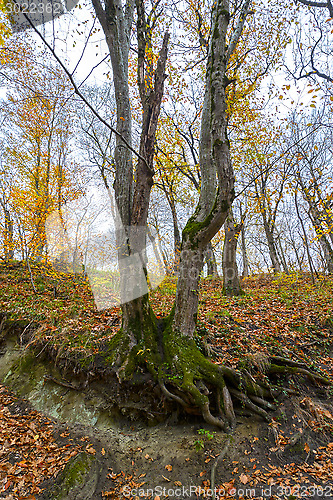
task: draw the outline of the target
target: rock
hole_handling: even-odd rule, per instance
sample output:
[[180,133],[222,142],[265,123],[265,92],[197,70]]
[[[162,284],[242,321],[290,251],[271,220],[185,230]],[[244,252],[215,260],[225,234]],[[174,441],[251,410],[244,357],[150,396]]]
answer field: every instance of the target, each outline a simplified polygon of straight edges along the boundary
[[50,488],[46,488],[39,498],[42,500],[96,500],[96,490],[100,473],[100,465],[94,456],[83,452],[81,452],[70,460],[63,471],[56,480],[56,484]]

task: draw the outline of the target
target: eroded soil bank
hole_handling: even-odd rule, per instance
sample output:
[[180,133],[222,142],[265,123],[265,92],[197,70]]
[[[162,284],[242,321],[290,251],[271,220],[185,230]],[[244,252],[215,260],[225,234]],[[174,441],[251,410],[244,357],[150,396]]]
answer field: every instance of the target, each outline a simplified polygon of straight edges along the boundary
[[[135,398],[132,393],[127,403],[124,396],[122,410],[113,400],[116,388],[106,381],[94,381],[85,387],[81,385],[79,380],[67,378],[68,387],[53,381],[64,381],[61,373],[49,359],[20,345],[20,337],[24,329],[20,328],[20,334],[13,332],[3,340],[0,361],[0,376],[2,383],[12,389],[21,398],[8,406],[10,415],[24,415],[32,407],[52,419],[55,440],[62,445],[75,444],[80,447],[62,471],[60,466],[54,475],[39,484],[44,492],[31,494],[15,493],[15,482],[10,483],[10,469],[2,468],[3,492],[1,498],[12,499],[20,498],[84,500],[96,500],[100,498],[161,498],[202,498],[209,493],[212,478],[222,498],[253,498],[290,498],[292,484],[306,497],[316,498],[333,496],[332,469],[333,441],[330,424],[333,418],[330,412],[332,407],[330,396],[319,387],[310,387],[307,379],[299,382],[299,395],[281,399],[279,409],[271,415],[276,419],[269,425],[258,418],[238,416],[236,429],[231,437],[204,424],[199,417],[182,415],[176,410],[158,423],[158,409],[149,416],[144,399],[145,395],[138,392]],[[19,445],[15,456],[15,442],[7,444],[2,444],[2,461],[23,469],[22,461],[30,459],[21,455]],[[40,464],[40,480],[44,479]],[[79,390],[70,389],[69,385],[76,386]],[[29,491],[27,477],[24,486]]]

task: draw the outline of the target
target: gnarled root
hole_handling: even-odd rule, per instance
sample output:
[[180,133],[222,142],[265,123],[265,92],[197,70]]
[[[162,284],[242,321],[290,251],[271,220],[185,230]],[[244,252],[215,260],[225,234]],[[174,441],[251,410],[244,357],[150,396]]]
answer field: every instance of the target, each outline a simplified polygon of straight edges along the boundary
[[167,398],[182,406],[188,413],[199,412],[207,423],[228,432],[232,431],[236,422],[234,404],[239,402],[243,409],[270,421],[269,411],[274,411],[277,407],[269,401],[277,396],[283,389],[271,385],[268,379],[268,375],[306,375],[313,383],[332,384],[328,379],[310,371],[304,364],[275,356],[270,357],[264,372],[255,377],[248,370],[238,370],[212,362],[201,353],[194,340],[172,330],[171,323],[158,323],[148,314],[145,329],[132,329],[134,335],[127,335],[120,331],[112,338],[107,355],[120,381],[131,378],[139,367],[148,371],[159,384],[162,394]]
[[[260,416],[267,421],[271,420],[268,412],[276,410],[276,406],[269,401],[281,392],[281,388],[271,386],[267,378],[258,381],[246,370],[241,371],[213,363],[204,357],[192,340],[169,331],[168,336],[164,336],[163,343],[164,363],[169,368],[164,372],[161,368],[159,381],[162,392],[166,397],[180,403],[187,411],[194,407],[198,408],[206,422],[228,432],[234,428],[236,420],[234,406],[234,402],[240,402],[241,406],[252,413]],[[273,363],[267,367],[267,374],[294,374],[305,375],[310,378],[312,382],[331,383],[328,379],[311,372],[305,368],[303,364],[286,360],[276,357]],[[213,416],[212,408],[214,403],[219,416]],[[211,387],[216,388],[214,392]]]

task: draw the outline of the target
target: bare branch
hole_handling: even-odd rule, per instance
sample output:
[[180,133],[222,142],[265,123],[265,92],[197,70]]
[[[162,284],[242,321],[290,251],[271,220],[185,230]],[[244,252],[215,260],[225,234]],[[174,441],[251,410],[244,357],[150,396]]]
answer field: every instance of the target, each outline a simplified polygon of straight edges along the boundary
[[331,17],[333,18],[333,5],[331,1],[332,0],[328,0],[325,2],[318,2],[314,0],[296,0],[300,3],[304,5],[309,6],[321,8],[327,8],[329,11]]

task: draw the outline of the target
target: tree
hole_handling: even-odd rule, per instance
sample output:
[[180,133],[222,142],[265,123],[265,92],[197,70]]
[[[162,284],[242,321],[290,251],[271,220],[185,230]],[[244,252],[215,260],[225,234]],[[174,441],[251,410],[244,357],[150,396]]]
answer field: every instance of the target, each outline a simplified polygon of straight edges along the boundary
[[[2,111],[6,113],[6,119],[3,131],[6,141],[2,162],[13,172],[12,178],[16,180],[10,184],[10,208],[18,216],[26,237],[31,258],[41,260],[45,252],[46,237],[45,230],[45,223],[48,216],[53,210],[60,210],[66,201],[76,198],[80,193],[75,172],[79,170],[79,166],[71,155],[71,144],[74,135],[73,124],[73,107],[68,98],[68,82],[59,68],[49,68],[43,71],[36,72],[35,57],[31,47],[27,46],[24,53],[30,56],[22,64],[16,47],[7,50],[11,55],[11,64],[3,70],[9,83],[7,97],[2,104]],[[13,220],[9,225],[13,232]]]
[[13,258],[15,249],[14,232],[14,226],[13,215],[10,203],[10,197],[11,187],[13,184],[13,179],[12,172],[8,171],[6,173],[3,168],[2,161],[1,157],[0,188],[0,204],[2,215],[1,223],[0,224],[2,240],[2,245],[4,260],[7,261]]
[[[146,295],[123,305],[122,330],[111,340],[110,351],[120,379],[132,376],[137,364],[145,364],[155,379],[159,380],[162,391],[185,406],[193,404],[200,408],[205,419],[223,428],[234,423],[234,418],[230,394],[222,376],[227,375],[235,382],[239,375],[224,367],[219,367],[206,360],[196,348],[193,338],[195,332],[198,303],[198,287],[204,252],[208,243],[223,224],[234,196],[234,178],[230,160],[225,97],[227,62],[241,33],[248,8],[248,2],[244,5],[227,50],[226,38],[230,16],[227,3],[220,0],[212,8],[212,35],[209,49],[200,141],[200,162],[202,185],[197,209],[183,230],[176,301],[171,316],[165,321],[163,338],[160,346],[156,321]],[[129,100],[128,69],[129,32],[132,13],[131,3],[124,8],[116,1],[108,0],[103,7],[98,0],[92,0],[106,37],[112,62],[117,110],[117,130],[119,134],[115,157],[116,171],[115,187],[116,199],[123,227],[144,226],[147,220],[149,197],[152,181],[152,170],[153,150],[159,109],[162,96],[168,36],[164,36],[155,71],[151,59],[151,27],[156,21],[155,14],[157,3],[146,18],[143,3],[137,0],[138,81],[143,109],[142,129],[134,192],[132,196],[132,170],[131,151],[123,147],[122,137],[131,145],[131,122]],[[224,403],[223,420],[211,416],[205,380],[216,385]],[[125,248],[124,239],[120,239],[120,272],[122,256],[142,251],[144,244],[142,237],[133,240],[130,236]],[[176,382],[169,383],[166,362],[174,374],[180,374]],[[179,395],[171,393],[166,384],[172,385]]]
[[[116,219],[119,266],[122,282],[122,328],[108,343],[105,357],[121,381],[148,371],[165,395],[186,408],[195,407],[203,416],[206,421],[223,429],[233,428],[235,421],[232,398],[242,402],[255,413],[269,419],[265,409],[272,406],[264,399],[272,394],[271,388],[261,381],[255,381],[249,373],[212,363],[199,350],[194,342],[198,305],[199,281],[206,247],[225,221],[234,198],[234,174],[230,159],[230,146],[227,134],[228,120],[226,98],[226,90],[230,82],[227,74],[228,64],[241,36],[249,8],[249,0],[238,6],[228,32],[230,19],[229,4],[226,0],[218,0],[211,6],[211,25],[201,122],[199,157],[201,176],[201,190],[196,210],[185,226],[182,235],[177,292],[174,306],[168,318],[157,320],[150,305],[147,292],[133,300],[126,302],[126,280],[145,290],[139,277],[146,272],[145,248],[146,228],[153,175],[154,144],[164,85],[169,35],[165,33],[161,37],[155,29],[161,19],[158,0],[146,11],[142,0],[136,0],[138,84],[142,108],[142,117],[139,152],[134,151],[133,145],[128,68],[131,29],[134,7],[130,0],[124,5],[119,0],[92,1],[106,38],[111,58],[117,111],[114,185],[117,210]],[[208,385],[215,395],[214,406],[220,417],[213,416],[211,412]],[[130,269],[131,276],[123,276],[129,258],[139,263]],[[271,372],[288,372],[289,367],[272,365]],[[71,77],[76,93],[81,96],[80,90]],[[133,164],[133,153],[136,158],[135,168]],[[202,32],[197,35],[202,42]]]
[[224,225],[225,229],[225,237],[223,249],[223,290],[225,294],[229,296],[240,295],[243,293],[241,289],[236,258],[237,243],[243,226],[243,222],[236,224],[234,218],[232,208],[230,208]]
[[296,185],[294,189],[301,192],[307,208],[307,213],[315,232],[323,253],[326,268],[329,273],[333,273],[333,225],[331,168],[332,160],[332,134],[329,128],[321,124],[322,118],[325,113],[325,109],[313,112],[308,118],[290,117],[290,136],[295,145],[293,149],[296,160],[293,170],[293,175]]
[[305,6],[303,9],[299,8],[295,21],[297,25],[293,46],[294,68],[290,72],[296,80],[306,79],[318,85],[324,82],[324,88],[328,93],[332,95],[332,89],[333,77],[331,69],[331,61],[332,55],[331,42],[333,11],[333,5],[331,0],[324,1],[308,0],[297,0],[298,6]]

